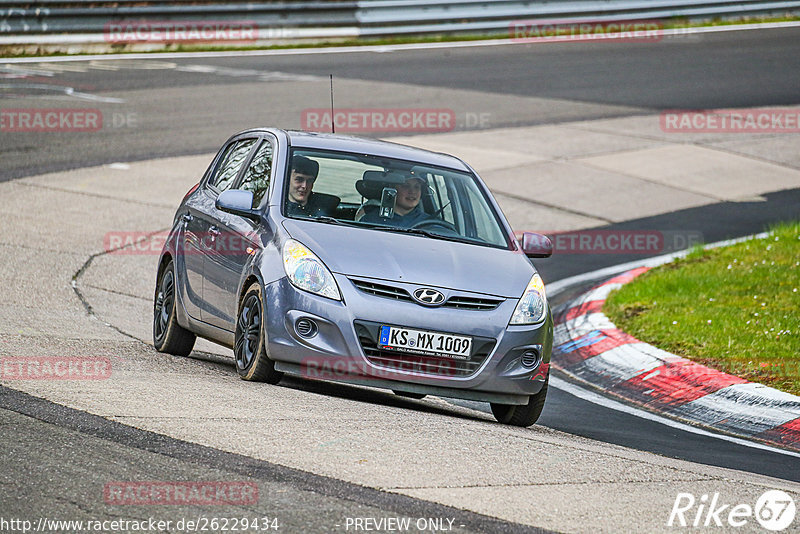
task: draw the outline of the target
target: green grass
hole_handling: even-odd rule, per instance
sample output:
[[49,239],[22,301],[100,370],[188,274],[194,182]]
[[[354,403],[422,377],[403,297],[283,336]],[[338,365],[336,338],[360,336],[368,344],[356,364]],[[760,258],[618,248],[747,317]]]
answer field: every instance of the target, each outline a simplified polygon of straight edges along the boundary
[[[159,50],[141,51],[134,51],[123,45],[113,47],[107,52],[90,52],[70,54],[61,51],[29,53],[15,53],[10,51],[23,45],[6,45],[0,48],[0,58],[15,57],[52,57],[70,55],[79,55],[149,53],[153,54],[183,52],[228,51],[269,50],[355,46],[395,45],[400,44],[474,41],[510,38],[508,31],[477,34],[437,35],[414,35],[398,37],[323,40],[272,45],[228,45],[187,44],[167,45]],[[747,16],[728,18],[715,18],[711,20],[693,21],[683,18],[664,19],[662,29],[694,28],[700,27],[779,22],[790,22],[800,20],[800,16],[789,14],[782,16]]]
[[775,227],[767,238],[751,240],[724,248],[710,250],[696,249],[683,259],[651,270],[611,294],[603,310],[618,327],[643,341],[711,367],[800,396],[800,221]]

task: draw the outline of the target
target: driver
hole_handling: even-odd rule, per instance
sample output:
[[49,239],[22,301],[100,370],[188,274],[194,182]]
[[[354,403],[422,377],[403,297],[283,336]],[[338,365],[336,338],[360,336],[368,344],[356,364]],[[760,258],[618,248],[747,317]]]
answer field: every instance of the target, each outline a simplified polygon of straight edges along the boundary
[[292,163],[287,202],[287,214],[290,216],[317,216],[322,214],[322,208],[318,205],[317,197],[312,190],[319,171],[319,163],[303,156],[297,155],[292,158]]
[[404,183],[396,185],[397,195],[395,200],[394,213],[392,217],[387,219],[379,216],[378,210],[372,210],[366,213],[361,220],[362,222],[382,224],[387,224],[400,227],[409,228],[422,221],[433,218],[423,210],[420,204],[423,189],[428,185],[423,178],[416,176],[409,176]]

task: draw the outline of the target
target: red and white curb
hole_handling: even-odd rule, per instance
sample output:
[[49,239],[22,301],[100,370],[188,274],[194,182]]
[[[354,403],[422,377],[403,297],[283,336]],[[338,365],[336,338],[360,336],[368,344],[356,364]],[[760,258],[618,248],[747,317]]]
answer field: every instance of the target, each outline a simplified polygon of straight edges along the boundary
[[764,442],[800,452],[800,397],[712,369],[644,343],[618,329],[601,311],[608,294],[651,268],[646,266],[632,269],[600,284],[555,311],[555,337],[551,364],[572,377],[587,382],[616,396],[667,416],[727,433]]

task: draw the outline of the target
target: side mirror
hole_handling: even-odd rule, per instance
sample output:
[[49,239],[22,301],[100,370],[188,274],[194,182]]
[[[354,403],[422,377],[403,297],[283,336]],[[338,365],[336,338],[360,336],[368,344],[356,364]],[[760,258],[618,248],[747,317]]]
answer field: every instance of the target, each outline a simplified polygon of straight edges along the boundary
[[551,241],[546,235],[529,232],[524,232],[522,236],[522,249],[524,254],[530,258],[546,258],[552,256],[553,250],[553,246]]
[[256,210],[252,209],[253,195],[252,191],[236,190],[228,190],[221,193],[216,200],[215,207],[219,210],[256,221],[260,221],[260,213]]

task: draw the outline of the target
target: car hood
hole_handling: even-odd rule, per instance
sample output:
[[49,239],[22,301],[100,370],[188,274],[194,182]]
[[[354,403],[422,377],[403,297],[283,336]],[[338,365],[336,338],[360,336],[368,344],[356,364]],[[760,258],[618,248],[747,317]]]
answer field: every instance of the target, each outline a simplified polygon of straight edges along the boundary
[[519,298],[523,292],[535,270],[526,257],[517,252],[420,236],[291,219],[285,219],[282,224],[290,236],[308,247],[334,272],[342,275],[395,281],[493,295],[508,298]]

